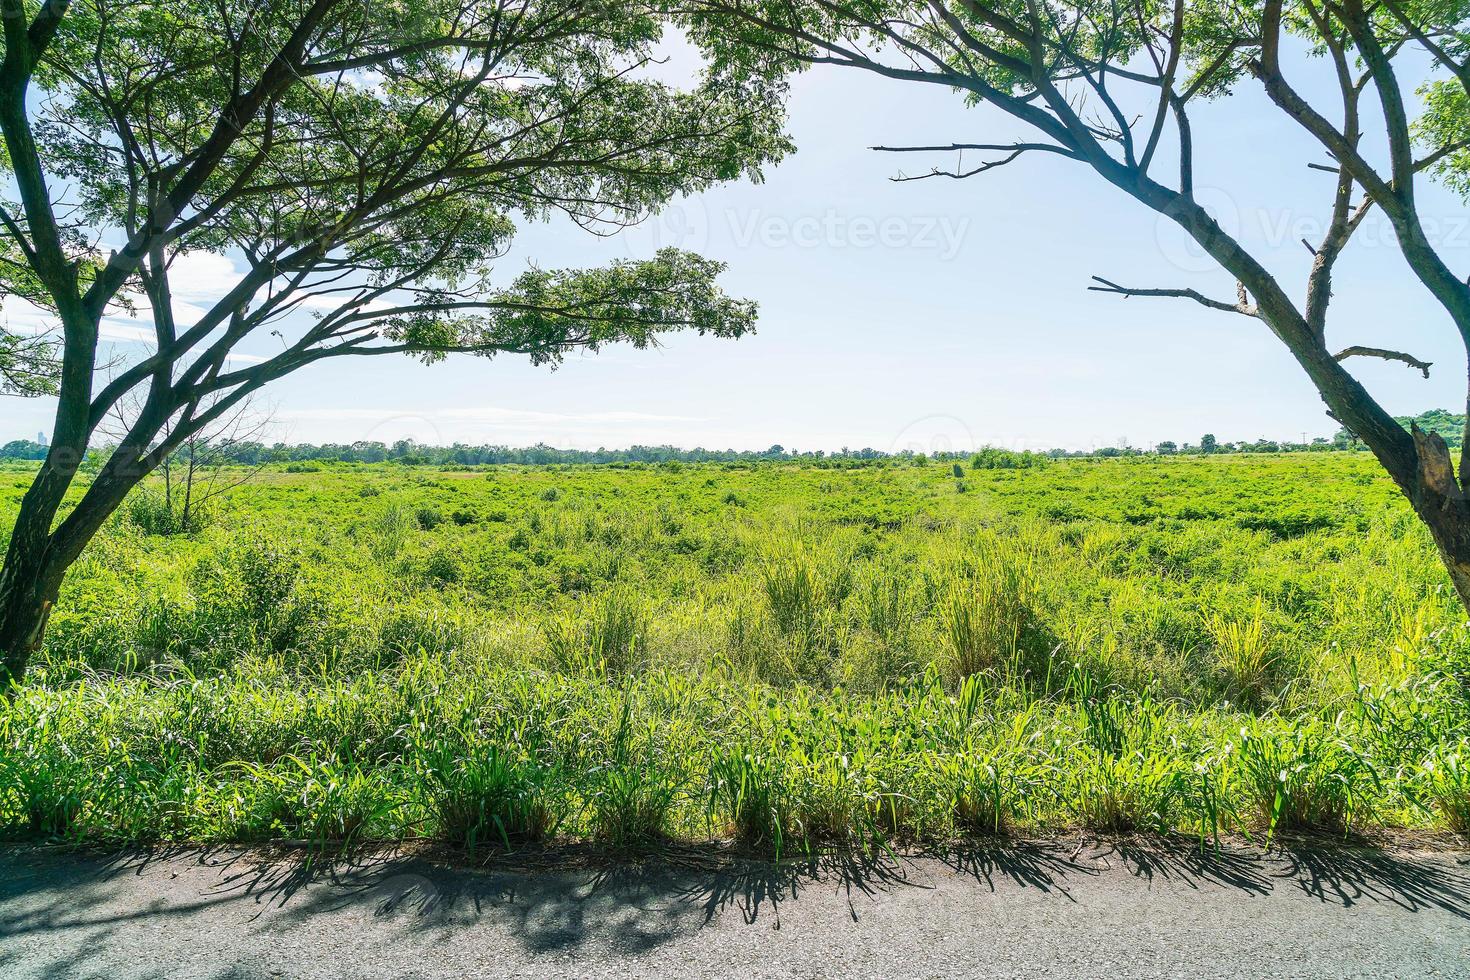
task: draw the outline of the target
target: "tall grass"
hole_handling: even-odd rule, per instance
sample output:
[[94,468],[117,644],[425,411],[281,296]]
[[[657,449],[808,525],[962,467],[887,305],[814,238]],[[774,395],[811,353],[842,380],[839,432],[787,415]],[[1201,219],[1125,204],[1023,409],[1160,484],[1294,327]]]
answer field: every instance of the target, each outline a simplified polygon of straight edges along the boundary
[[549,620],[544,627],[548,653],[553,663],[565,670],[588,670],[601,673],[623,673],[632,668],[641,654],[647,635],[647,613],[642,601],[628,590],[615,590],[588,600],[576,609]]
[[[268,671],[192,682],[101,679],[68,690],[24,689],[0,714],[0,826],[6,834],[60,839],[304,841],[321,850],[407,836],[431,837],[469,853],[521,848],[551,838],[586,838],[623,850],[671,838],[729,838],[756,852],[787,855],[836,848],[861,850],[1078,827],[1097,832],[1181,832],[1207,838],[1234,831],[1268,836],[1305,830],[1336,832],[1363,825],[1464,827],[1470,713],[1462,702],[1411,686],[1363,694],[1374,710],[1323,717],[1201,713],[1078,680],[1061,699],[1042,699],[974,674],[956,691],[935,677],[884,695],[857,696],[652,672],[627,677],[614,689],[599,675],[560,676],[418,656],[389,671],[323,684]],[[1411,709],[1432,716],[1411,734],[1387,729]]]
[[1278,659],[1266,626],[1262,601],[1258,598],[1247,614],[1241,618],[1227,618],[1216,614],[1205,617],[1205,624],[1214,642],[1220,665],[1226,676],[1229,691],[1242,703],[1250,707],[1258,707],[1267,700],[1272,690]]
[[950,676],[958,680],[980,672],[994,672],[1004,669],[1023,670],[1033,667],[1034,635],[1038,622],[1031,605],[1031,588],[1026,572],[1016,559],[994,548],[985,550],[976,565],[952,573],[940,602],[939,615],[947,656],[945,666]]
[[[626,850],[669,839],[729,838],[752,850],[784,854],[1060,830],[1278,834],[1414,826],[1466,831],[1470,634],[1427,539],[1390,486],[1354,456],[1029,465],[988,455],[956,495],[952,466],[558,469],[439,474],[398,467],[266,473],[194,535],[154,535],[124,514],[107,526],[70,576],[28,686],[0,706],[0,822],[6,833],[64,840],[309,840],[322,849],[412,835],[478,853],[567,836]],[[0,471],[0,512],[24,485]]]

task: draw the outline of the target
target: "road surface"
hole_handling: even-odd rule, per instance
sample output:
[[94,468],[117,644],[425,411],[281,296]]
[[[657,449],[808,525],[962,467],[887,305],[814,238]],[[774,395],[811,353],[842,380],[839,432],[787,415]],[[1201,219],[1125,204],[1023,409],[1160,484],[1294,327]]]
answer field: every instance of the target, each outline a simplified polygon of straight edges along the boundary
[[1098,845],[1039,845],[858,866],[836,860],[782,865],[741,863],[699,855],[641,865],[567,860],[545,867],[453,869],[422,855],[381,855],[308,879],[296,864],[238,852],[104,855],[34,847],[0,848],[0,977],[164,978],[582,976],[815,978],[820,977],[1211,977],[1470,976],[1470,854],[1337,850],[1229,851],[1207,863],[1190,850]]

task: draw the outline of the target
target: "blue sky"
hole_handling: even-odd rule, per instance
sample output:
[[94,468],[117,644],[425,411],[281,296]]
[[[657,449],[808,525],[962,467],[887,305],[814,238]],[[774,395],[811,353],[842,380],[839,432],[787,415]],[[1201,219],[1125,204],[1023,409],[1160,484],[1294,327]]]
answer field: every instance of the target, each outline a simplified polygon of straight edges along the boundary
[[[606,241],[562,222],[526,227],[500,269],[508,280],[532,260],[546,267],[592,265],[677,244],[729,262],[726,288],[761,303],[759,332],[737,342],[676,336],[656,351],[611,349],[549,371],[509,359],[461,359],[427,368],[407,360],[331,361],[277,384],[256,406],[275,417],[270,438],[292,441],[416,440],[589,448],[655,443],[726,448],[969,448],[980,443],[1037,449],[1194,440],[1208,430],[1225,440],[1329,435],[1335,428],[1306,379],[1262,323],[1173,300],[1122,299],[1086,291],[1091,274],[1144,286],[1192,286],[1229,299],[1234,286],[1151,214],[1074,163],[1041,155],[966,181],[891,182],[900,169],[914,174],[954,160],[871,153],[868,145],[962,141],[1006,142],[1025,133],[994,110],[970,107],[949,91],[878,79],[854,71],[820,70],[799,78],[791,102],[791,130],[800,149],[757,185],[729,185],[681,202],[649,225]],[[1195,109],[1198,195],[1299,294],[1310,258],[1298,239],[1318,236],[1330,202],[1332,177],[1305,167],[1323,154],[1254,90]],[[1430,381],[1398,364],[1356,361],[1357,374],[1397,414],[1458,405],[1464,393],[1465,361],[1449,322],[1408,274],[1383,222],[1374,216],[1340,265],[1330,342],[1396,347],[1436,363]],[[1421,205],[1454,268],[1470,272],[1470,232],[1463,203],[1438,187],[1426,190]],[[0,401],[0,440],[50,428],[47,402]],[[200,256],[187,280],[200,303],[232,275],[228,257]],[[110,331],[126,354],[129,325],[119,320]]]

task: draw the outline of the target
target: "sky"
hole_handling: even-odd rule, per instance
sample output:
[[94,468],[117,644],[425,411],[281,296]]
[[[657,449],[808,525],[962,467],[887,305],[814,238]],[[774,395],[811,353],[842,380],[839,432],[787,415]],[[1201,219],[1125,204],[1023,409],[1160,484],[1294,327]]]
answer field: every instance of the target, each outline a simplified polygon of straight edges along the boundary
[[[1123,298],[1087,291],[1094,275],[1135,286],[1186,287],[1231,300],[1235,286],[1177,231],[1076,163],[1039,154],[968,180],[892,181],[955,159],[872,152],[870,145],[1011,141],[1026,132],[991,107],[972,107],[949,91],[827,67],[799,77],[790,100],[790,129],[799,149],[757,183],[729,184],[677,202],[648,224],[606,240],[561,221],[526,226],[497,270],[507,282],[531,262],[546,267],[593,266],[675,245],[728,262],[725,289],[760,302],[758,332],[738,341],[675,335],[654,351],[613,347],[548,370],[509,358],[458,358],[432,367],[397,358],[340,359],[319,364],[273,385],[254,407],[271,418],[266,441],[346,443],[359,440],[613,448],[644,443],[723,448],[970,450],[983,444],[1033,450],[1192,441],[1209,431],[1223,441],[1330,436],[1337,428],[1300,370],[1262,322],[1168,299]],[[1240,94],[1194,108],[1198,197],[1300,297],[1311,257],[1299,239],[1321,237],[1334,178],[1305,166],[1324,154],[1249,85]],[[1436,366],[1429,381],[1400,364],[1354,360],[1356,375],[1397,415],[1462,404],[1467,366],[1453,327],[1405,267],[1385,223],[1375,214],[1340,263],[1328,339],[1334,347],[1358,344],[1405,349]],[[1470,214],[1457,196],[1427,184],[1420,207],[1452,268],[1470,273]],[[190,255],[174,278],[181,301],[203,307],[239,274],[230,256]],[[49,432],[52,406],[45,400],[0,399],[0,441]],[[110,318],[105,333],[121,357],[141,349],[145,321]],[[1301,87],[1323,91],[1320,65],[1302,69]],[[13,328],[35,316],[9,305],[4,312]],[[266,342],[243,348],[242,361],[272,353]],[[684,71],[687,53],[675,48],[670,72]]]

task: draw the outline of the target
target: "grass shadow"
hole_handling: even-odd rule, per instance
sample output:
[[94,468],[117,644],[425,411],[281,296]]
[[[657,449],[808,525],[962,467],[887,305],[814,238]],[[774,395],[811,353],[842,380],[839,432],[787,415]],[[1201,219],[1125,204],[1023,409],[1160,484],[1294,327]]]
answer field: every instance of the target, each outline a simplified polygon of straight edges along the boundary
[[[812,889],[840,896],[846,916],[857,922],[865,907],[899,891],[978,886],[995,895],[1029,890],[1083,908],[1109,899],[1104,877],[1126,874],[1151,889],[1167,883],[1167,893],[1222,891],[1258,897],[1291,894],[1340,909],[1378,902],[1412,914],[1431,909],[1470,921],[1470,859],[1315,842],[1287,841],[1268,850],[1236,843],[1201,849],[1197,841],[1152,837],[1028,842],[974,842],[923,855],[826,852],[772,862],[722,845],[668,845],[647,853],[617,853],[587,845],[539,848],[467,863],[463,856],[417,847],[321,854],[223,847],[133,849],[119,852],[42,848],[0,850],[0,867],[23,872],[0,874],[0,937],[42,933],[87,935],[90,949],[112,932],[145,923],[205,921],[223,909],[271,931],[306,924],[319,917],[358,929],[380,920],[389,929],[434,935],[489,922],[531,953],[573,953],[590,943],[623,955],[643,953],[717,923],[782,929],[786,910]],[[153,881],[140,895],[170,894],[167,902],[148,899],[128,908],[128,877]],[[175,876],[185,880],[170,892],[166,882]],[[811,908],[828,908],[825,896]]]

